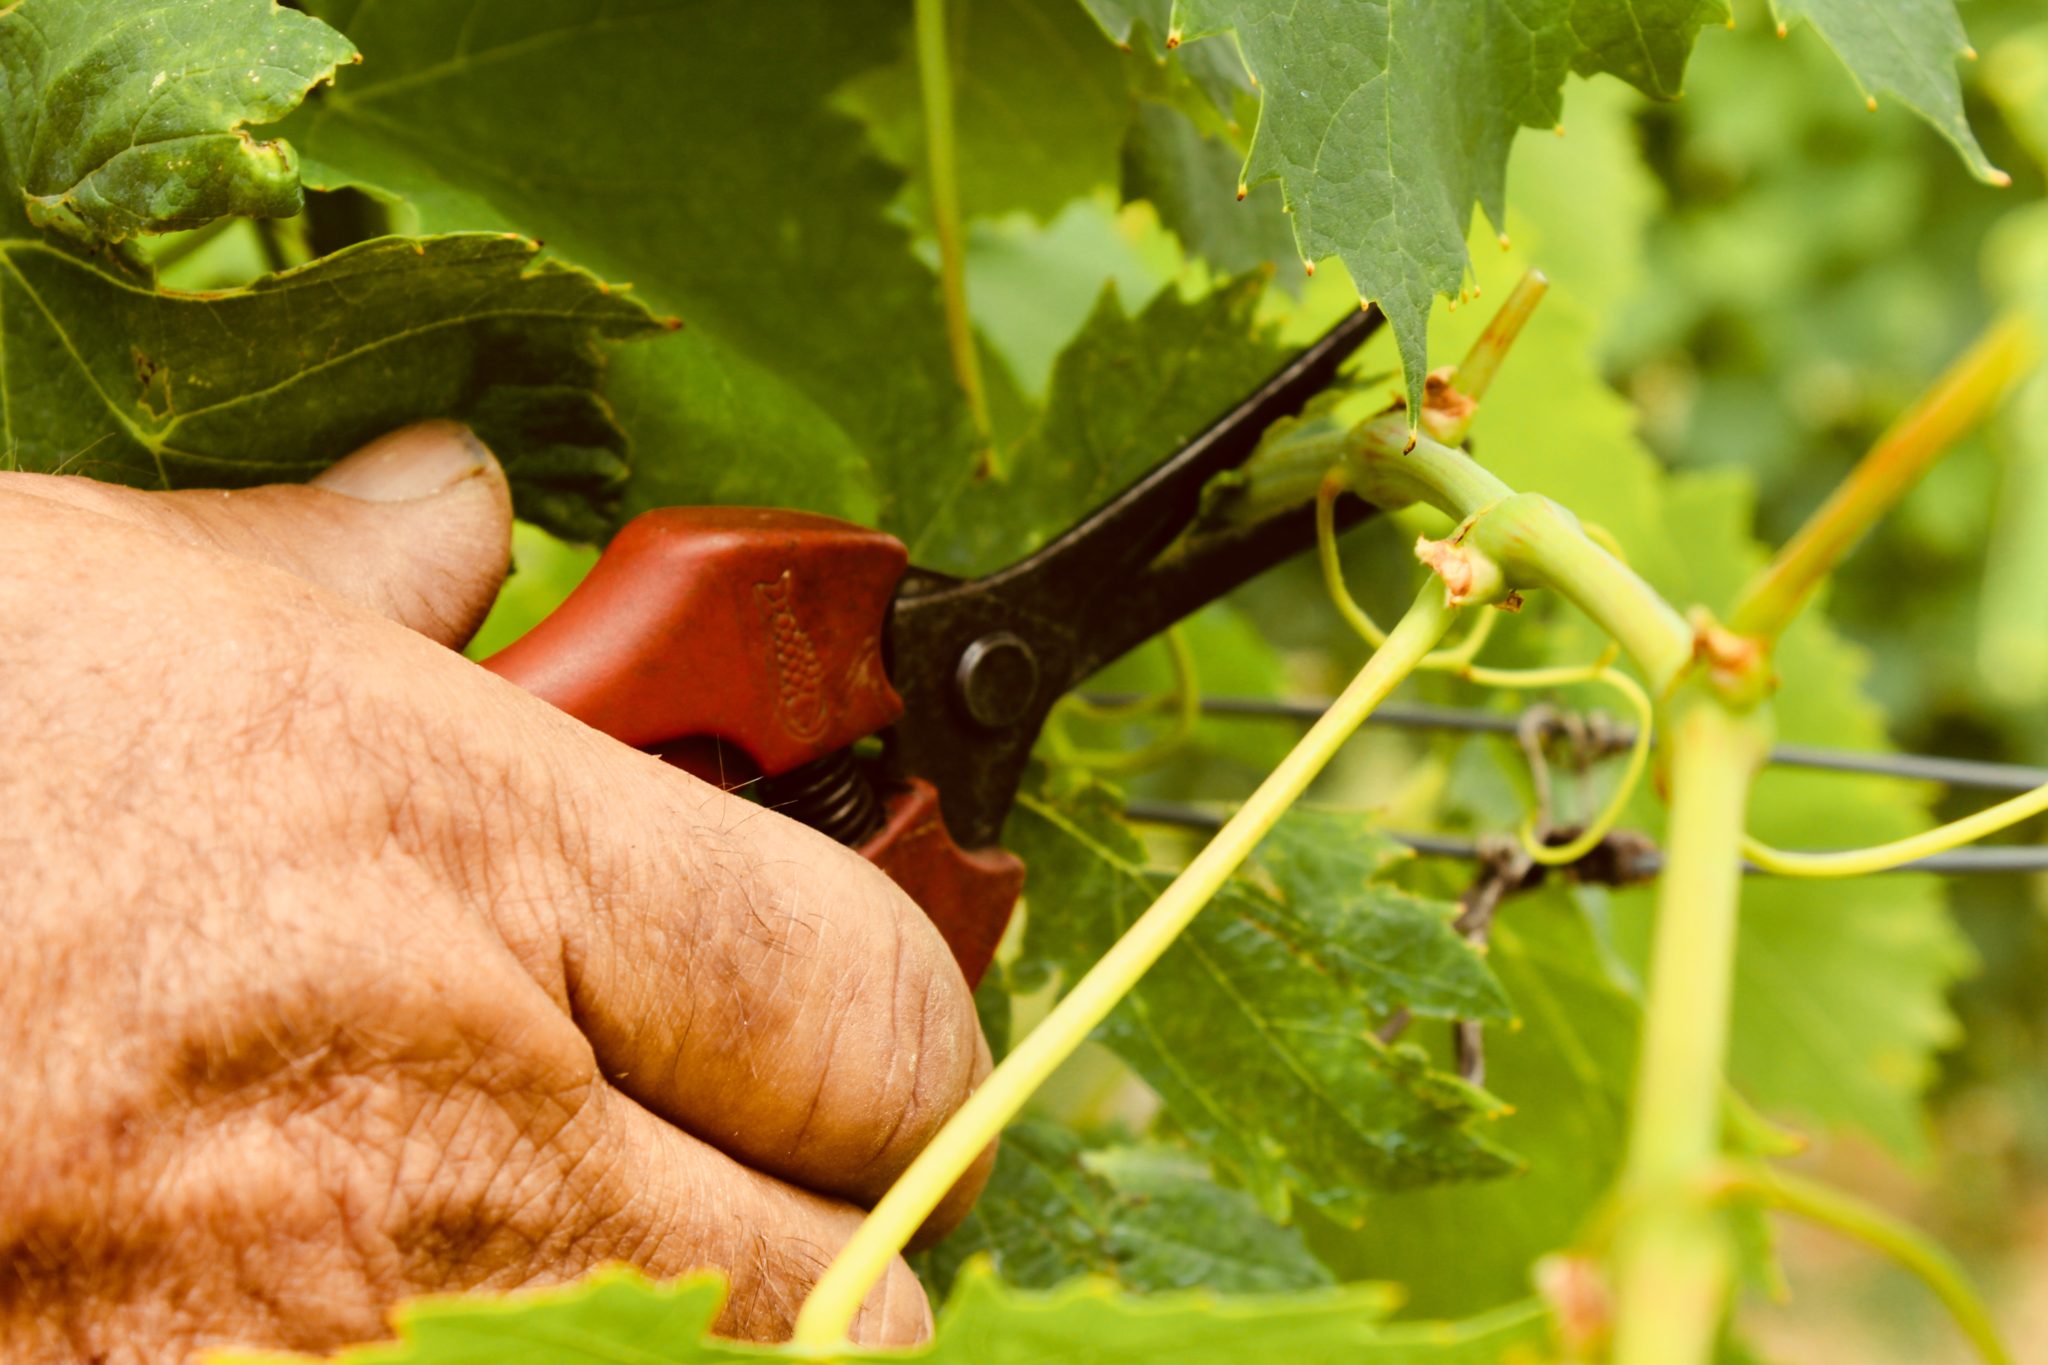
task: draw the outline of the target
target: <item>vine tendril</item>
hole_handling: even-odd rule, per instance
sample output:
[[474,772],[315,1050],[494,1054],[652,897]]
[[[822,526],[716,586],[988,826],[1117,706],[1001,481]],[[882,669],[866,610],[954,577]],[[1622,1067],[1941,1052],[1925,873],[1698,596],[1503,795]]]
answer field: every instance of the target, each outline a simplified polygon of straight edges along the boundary
[[1099,772],[1126,773],[1143,770],[1166,760],[1189,741],[1200,715],[1201,698],[1197,666],[1183,630],[1176,625],[1161,637],[1166,646],[1175,681],[1169,692],[1117,705],[1103,706],[1073,695],[1061,700],[1061,708],[1102,721],[1129,721],[1170,708],[1172,715],[1169,729],[1141,747],[1125,750],[1105,750],[1076,746],[1059,726],[1049,726],[1044,733],[1048,747],[1057,761]]

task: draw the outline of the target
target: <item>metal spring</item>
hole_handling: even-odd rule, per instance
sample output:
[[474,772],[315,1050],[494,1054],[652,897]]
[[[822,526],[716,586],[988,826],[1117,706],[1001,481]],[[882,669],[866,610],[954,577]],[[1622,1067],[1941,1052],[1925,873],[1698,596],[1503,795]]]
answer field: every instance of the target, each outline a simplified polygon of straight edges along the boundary
[[873,784],[857,763],[851,748],[843,748],[787,773],[763,779],[756,787],[761,803],[828,835],[844,845],[859,846],[881,829],[886,819]]

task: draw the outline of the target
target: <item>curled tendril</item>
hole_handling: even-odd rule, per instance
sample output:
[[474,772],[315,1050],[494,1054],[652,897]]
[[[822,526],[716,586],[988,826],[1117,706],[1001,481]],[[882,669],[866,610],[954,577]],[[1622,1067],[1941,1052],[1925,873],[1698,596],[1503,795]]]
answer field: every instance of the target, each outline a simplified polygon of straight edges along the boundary
[[1849,877],[1881,872],[1974,842],[2048,810],[2048,786],[2042,786],[1971,815],[1909,837],[1866,848],[1818,852],[1780,850],[1747,835],[1742,842],[1743,855],[1760,869],[1778,876],[1807,879]]
[[1542,843],[1537,827],[1538,815],[1532,812],[1524,820],[1518,832],[1523,849],[1532,861],[1545,866],[1563,866],[1576,862],[1597,847],[1617,823],[1646,771],[1654,724],[1653,705],[1646,691],[1633,678],[1604,661],[1591,665],[1552,669],[1506,670],[1471,668],[1459,675],[1482,686],[1522,689],[1557,687],[1586,683],[1600,683],[1620,693],[1636,716],[1636,730],[1623,776],[1598,817],[1568,843],[1553,846]]
[[[1371,648],[1378,649],[1386,639],[1386,633],[1358,603],[1346,584],[1338,551],[1334,512],[1336,500],[1349,488],[1342,468],[1331,471],[1320,483],[1315,506],[1318,555],[1327,591],[1342,617]],[[1498,612],[1482,612],[1468,635],[1455,646],[1431,652],[1417,668],[1432,671],[1456,671],[1470,664],[1487,643],[1498,620]]]
[[1163,634],[1175,680],[1170,692],[1108,707],[1075,696],[1064,699],[1060,705],[1068,712],[1106,721],[1129,721],[1163,711],[1171,711],[1169,729],[1143,746],[1128,750],[1098,750],[1075,745],[1058,726],[1047,727],[1047,746],[1060,762],[1104,773],[1126,773],[1143,770],[1165,761],[1186,744],[1199,717],[1201,699],[1198,673],[1193,655],[1182,630],[1176,626]]

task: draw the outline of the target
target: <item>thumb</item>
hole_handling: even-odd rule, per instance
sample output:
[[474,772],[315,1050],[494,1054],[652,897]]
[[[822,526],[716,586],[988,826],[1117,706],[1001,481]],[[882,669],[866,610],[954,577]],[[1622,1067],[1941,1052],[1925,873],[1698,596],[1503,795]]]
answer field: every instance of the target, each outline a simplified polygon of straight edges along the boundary
[[467,427],[445,420],[408,426],[370,443],[305,485],[273,485],[235,491],[140,492],[72,478],[39,478],[30,492],[90,508],[213,549],[293,573],[454,648],[466,641],[487,615],[509,566],[512,511],[507,482],[497,460]]

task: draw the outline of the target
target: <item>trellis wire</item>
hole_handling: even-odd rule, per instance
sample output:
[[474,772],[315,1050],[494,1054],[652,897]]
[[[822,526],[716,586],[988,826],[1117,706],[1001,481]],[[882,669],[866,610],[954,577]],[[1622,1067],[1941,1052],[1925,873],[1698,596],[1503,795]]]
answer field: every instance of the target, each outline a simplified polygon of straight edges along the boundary
[[[1960,789],[2020,793],[2048,783],[2048,769],[2014,764],[1923,755],[1874,753],[1798,745],[1777,745],[1769,759],[1776,765],[1932,782]],[[2048,871],[2048,845],[1996,845],[1958,849],[1901,866],[1892,871],[1955,875]],[[1514,736],[1522,718],[1518,715],[1424,704],[1384,705],[1367,724],[1396,728],[1452,731]],[[1218,696],[1201,701],[1203,713],[1225,716],[1281,718],[1312,723],[1324,710],[1323,703]],[[1134,800],[1127,813],[1138,821],[1195,829],[1218,828],[1224,815],[1199,805]],[[1422,855],[1471,860],[1481,856],[1477,840],[1438,834],[1389,832]],[[1661,857],[1654,851],[1636,854],[1634,865],[1649,875],[1657,870]],[[1130,694],[1093,694],[1087,699],[1101,705],[1127,704],[1140,698]],[[1633,739],[1633,728],[1617,726],[1610,733],[1615,744],[1623,747]]]
[[[1957,875],[2048,871],[2048,845],[1994,845],[1958,849],[1885,870],[1890,873]],[[1220,810],[1187,803],[1135,800],[1126,803],[1125,814],[1134,821],[1205,831],[1218,829],[1226,817]],[[1477,861],[1483,854],[1476,839],[1440,834],[1385,831],[1386,835],[1424,856]],[[1632,854],[1634,865],[1646,876],[1661,870],[1661,854],[1653,850]],[[1745,872],[1751,875],[1768,875],[1746,863]]]
[[[1926,755],[1873,753],[1791,744],[1774,747],[1769,758],[1772,764],[1933,782],[1961,789],[2023,793],[2048,783],[2048,768]],[[1423,704],[1388,704],[1366,722],[1373,726],[1515,735],[1520,715]],[[1202,712],[1223,716],[1280,718],[1311,722],[1323,713],[1323,702],[1223,697],[1202,699]],[[1136,694],[1089,694],[1085,700],[1105,707],[1143,699]],[[1610,732],[1617,747],[1625,747],[1634,739],[1633,727],[1618,725]]]

